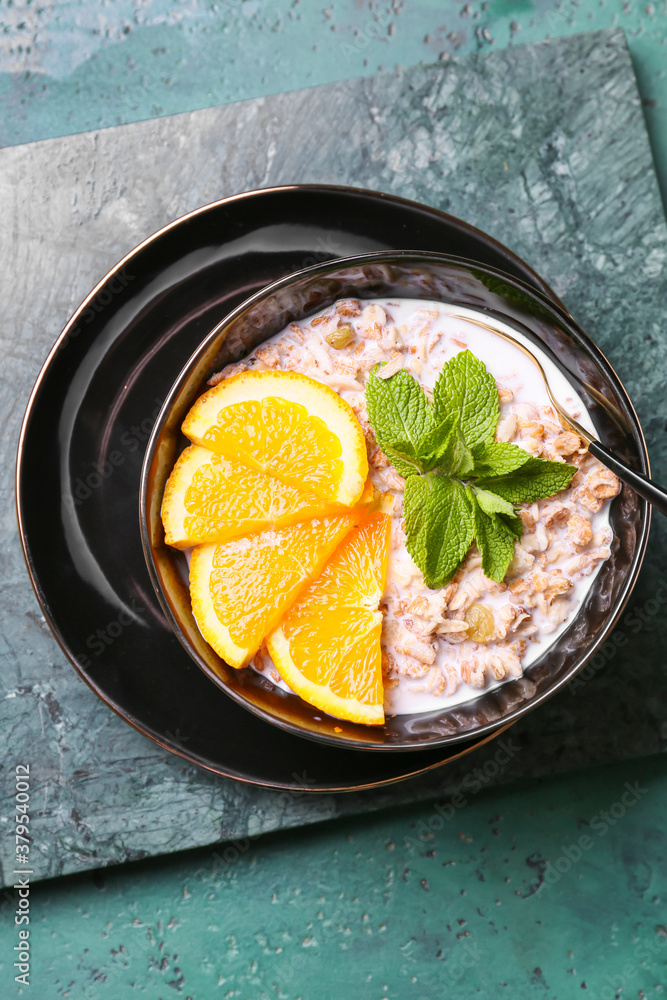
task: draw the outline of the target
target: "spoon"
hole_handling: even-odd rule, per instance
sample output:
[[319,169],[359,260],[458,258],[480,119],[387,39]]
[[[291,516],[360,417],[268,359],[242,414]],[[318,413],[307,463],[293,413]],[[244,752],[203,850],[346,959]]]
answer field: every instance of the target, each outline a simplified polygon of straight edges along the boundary
[[[452,318],[476,325],[491,332],[517,347],[534,362],[542,376],[549,399],[563,422],[582,438],[587,443],[589,452],[639,495],[662,513],[667,515],[667,491],[642,474],[634,470],[606,447],[564,409],[555,397],[548,382],[546,374],[538,358],[523,344],[509,334],[485,322],[462,315],[452,315]],[[605,407],[617,424],[622,425],[621,413],[594,388],[584,383],[592,396]]]

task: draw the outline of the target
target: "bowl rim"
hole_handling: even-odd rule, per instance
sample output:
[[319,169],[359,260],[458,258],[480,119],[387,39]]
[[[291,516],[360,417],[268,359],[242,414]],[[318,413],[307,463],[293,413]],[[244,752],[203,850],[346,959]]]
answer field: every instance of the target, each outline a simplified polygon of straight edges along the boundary
[[[604,643],[623,612],[636,582],[646,551],[651,519],[651,506],[638,496],[640,522],[634,554],[614,604],[588,650],[559,678],[543,691],[497,719],[474,728],[425,741],[394,743],[360,743],[343,735],[335,737],[306,730],[255,705],[227,685],[198,655],[187,640],[162,589],[150,539],[149,508],[149,475],[158,441],[175,399],[208,348],[222,330],[264,299],[303,279],[320,277],[342,269],[377,264],[404,263],[452,265],[483,272],[515,287],[551,311],[581,345],[624,401],[633,437],[638,448],[641,473],[650,476],[650,463],[643,430],[633,403],[618,374],[600,349],[578,324],[560,301],[496,268],[467,258],[427,251],[377,251],[329,260],[292,272],[263,287],[242,301],[211,329],[180,371],[165,399],[147,443],[142,464],[139,495],[139,515],[142,546],[150,578],[162,610],[183,647],[207,677],[236,702],[263,720],[295,735],[321,743],[368,752],[426,750],[486,735],[505,725],[510,725],[560,691],[578,674]],[[413,718],[434,714],[432,712],[414,713]]]

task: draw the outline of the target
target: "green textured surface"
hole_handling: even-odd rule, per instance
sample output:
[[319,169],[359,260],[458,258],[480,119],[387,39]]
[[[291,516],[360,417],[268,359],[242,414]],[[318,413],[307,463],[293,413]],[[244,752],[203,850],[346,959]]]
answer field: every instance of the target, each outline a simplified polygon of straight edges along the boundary
[[111,0],[53,0],[49,2],[4,0],[0,5],[0,94],[3,104],[0,144],[17,143],[223,103],[457,55],[611,27],[621,27],[627,35],[637,72],[663,191],[667,196],[667,79],[666,0],[486,0],[470,3],[458,0],[343,0],[331,3],[308,0]]
[[[176,856],[167,861],[45,883],[33,891],[33,977],[23,995],[45,998],[208,997],[452,997],[498,996],[539,998],[660,996],[667,985],[664,830],[667,783],[663,759],[653,758],[480,794],[446,823],[428,805],[237,844],[213,859],[207,850]],[[1,141],[4,145],[346,77],[489,46],[483,30],[500,45],[618,24],[627,31],[641,88],[663,190],[667,190],[665,3],[565,3],[562,8],[519,0],[512,4],[394,4],[398,14],[384,20],[387,5],[350,2],[330,6],[331,19],[309,2],[181,3],[28,3],[0,3],[0,68],[4,68]],[[620,801],[626,781],[649,790],[605,834],[592,834],[593,846],[554,886],[529,895],[545,862],[555,863],[598,815]],[[13,899],[2,902],[2,995],[16,996],[11,969]],[[570,705],[562,704],[559,766],[573,753]],[[427,846],[411,844],[429,821],[438,828]],[[178,797],[176,768],[162,795]],[[129,837],[134,850],[141,851],[141,829]],[[48,635],[33,653],[49,656]],[[657,625],[650,615],[644,632]]]
[[[608,31],[421,67],[0,150],[0,299],[5,302],[0,330],[6,390],[0,398],[7,475],[0,477],[0,495],[8,523],[1,542],[7,584],[0,596],[0,619],[4,643],[0,731],[10,764],[25,762],[17,747],[31,749],[35,877],[46,877],[247,835],[455,791],[470,762],[465,760],[386,791],[291,798],[224,780],[165,753],[118,719],[80,682],[35,612],[11,509],[11,459],[23,407],[41,362],[59,330],[88,289],[138,238],[208,200],[257,186],[317,180],[377,187],[442,207],[503,239],[542,273],[615,364],[639,406],[658,476],[665,470],[664,371],[654,360],[664,348],[660,302],[667,298],[667,236],[629,55],[621,31]],[[664,724],[667,678],[656,655],[667,641],[667,622],[657,615],[666,540],[660,522],[633,601],[651,611],[645,624],[628,614],[622,630],[633,637],[631,656],[610,644],[591,680],[563,693],[516,725],[511,734],[519,749],[502,778],[542,774],[662,750],[667,740]],[[639,316],[646,332],[629,358],[622,334]],[[187,751],[191,736],[177,715],[166,726]],[[0,885],[11,867],[11,842],[0,841]],[[81,476],[90,467],[81,455]]]
[[[667,979],[667,878],[662,806],[667,785],[661,760],[603,768],[542,784],[531,782],[477,797],[451,817],[429,805],[382,814],[362,821],[343,821],[218,848],[216,857],[204,849],[163,862],[142,863],[44,884],[33,893],[33,986],[22,990],[21,996],[98,1000],[238,998],[242,1000],[336,1000],[349,997],[371,1000],[435,1000],[439,998],[522,998],[606,1000],[664,996]],[[13,936],[3,936],[0,958],[6,964]]]

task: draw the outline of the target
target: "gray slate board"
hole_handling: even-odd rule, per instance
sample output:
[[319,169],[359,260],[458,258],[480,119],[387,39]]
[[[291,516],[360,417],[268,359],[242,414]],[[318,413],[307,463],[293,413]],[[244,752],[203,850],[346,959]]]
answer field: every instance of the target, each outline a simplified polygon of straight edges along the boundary
[[[103,273],[141,239],[172,219],[206,202],[250,188],[293,182],[332,182],[384,190],[434,205],[472,223],[511,247],[544,276],[611,360],[633,396],[648,437],[655,475],[667,481],[664,305],[667,300],[667,234],[632,66],[622,33],[610,31],[552,41],[428,67],[422,67],[0,151],[1,427],[0,542],[1,740],[6,789],[2,821],[10,817],[14,764],[30,762],[33,776],[32,820],[34,877],[46,877],[425,798],[451,795],[476,766],[490,762],[481,779],[465,782],[466,796],[490,783],[661,751],[667,739],[663,707],[667,702],[667,623],[658,583],[667,572],[664,525],[654,525],[650,552],[631,605],[644,609],[644,621],[626,616],[620,627],[633,641],[576,691],[566,691],[513,728],[511,763],[498,766],[493,746],[425,778],[376,792],[324,797],[273,793],[217,778],[164,752],[122,722],[95,697],[65,660],[38,611],[25,571],[14,520],[12,475],[17,436],[27,397],[44,358],[70,313]],[[12,880],[9,837],[1,838],[7,882]]]

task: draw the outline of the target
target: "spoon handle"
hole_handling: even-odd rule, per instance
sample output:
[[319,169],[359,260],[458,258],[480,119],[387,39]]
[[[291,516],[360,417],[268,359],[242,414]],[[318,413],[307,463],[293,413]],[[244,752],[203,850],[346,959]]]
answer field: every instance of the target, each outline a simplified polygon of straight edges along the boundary
[[653,482],[646,476],[633,470],[623,461],[596,440],[591,440],[588,446],[589,452],[608,468],[612,470],[620,479],[662,513],[667,515],[667,490]]

